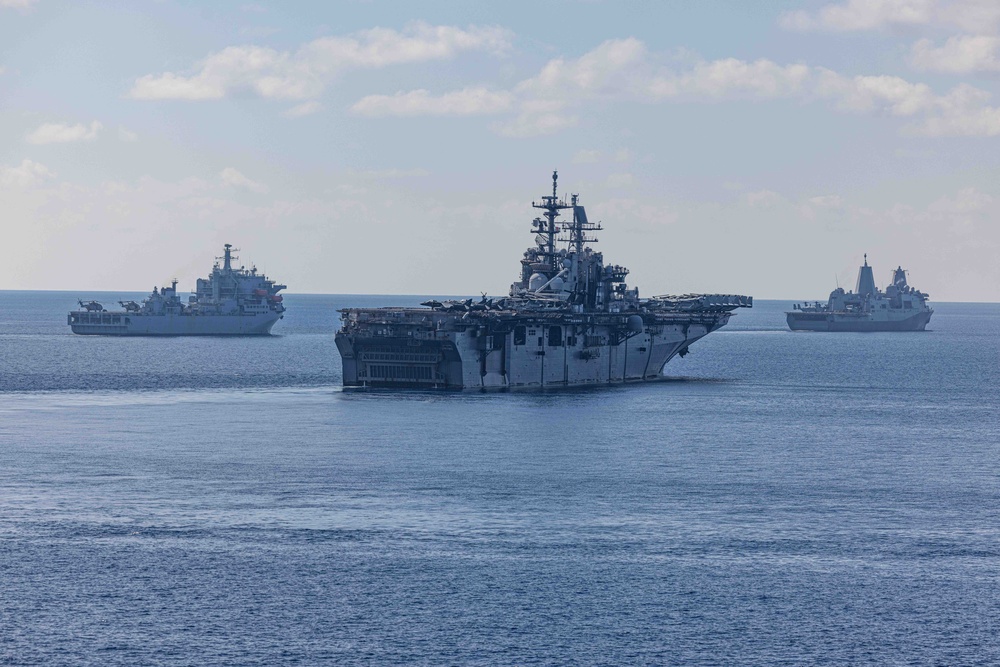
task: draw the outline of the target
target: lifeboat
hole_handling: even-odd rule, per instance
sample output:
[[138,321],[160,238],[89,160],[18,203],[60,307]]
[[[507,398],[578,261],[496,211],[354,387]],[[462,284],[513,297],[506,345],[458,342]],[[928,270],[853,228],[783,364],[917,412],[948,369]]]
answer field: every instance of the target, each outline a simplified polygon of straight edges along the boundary
[[255,289],[253,292],[254,295],[259,296],[265,296],[268,294],[267,290],[263,289]]
[[281,303],[283,299],[282,295],[274,295],[270,297],[270,301],[277,303]]

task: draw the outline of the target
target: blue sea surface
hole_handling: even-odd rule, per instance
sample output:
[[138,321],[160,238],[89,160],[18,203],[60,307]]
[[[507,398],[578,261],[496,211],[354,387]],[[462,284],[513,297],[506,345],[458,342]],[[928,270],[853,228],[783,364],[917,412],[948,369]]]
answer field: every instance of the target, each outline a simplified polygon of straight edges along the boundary
[[[668,382],[578,390],[477,393],[343,391],[333,334],[342,306],[415,304],[421,297],[287,295],[287,315],[267,338],[114,338],[73,336],[64,322],[68,310],[90,293],[0,292],[0,664],[11,665],[614,665],[997,665],[1000,653],[1000,304],[937,304],[927,333],[825,334],[787,332],[782,311],[792,302],[759,302],[666,367]],[[101,295],[108,302],[141,295]]]

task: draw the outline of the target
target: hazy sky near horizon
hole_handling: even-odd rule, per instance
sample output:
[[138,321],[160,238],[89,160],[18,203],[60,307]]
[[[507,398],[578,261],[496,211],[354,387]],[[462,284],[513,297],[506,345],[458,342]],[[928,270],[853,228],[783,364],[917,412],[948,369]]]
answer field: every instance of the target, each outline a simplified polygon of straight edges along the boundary
[[838,282],[850,286],[866,251],[881,286],[898,263],[910,270],[910,282],[937,300],[997,301],[1000,279],[1000,3],[995,0],[778,0],[475,2],[246,2],[0,0],[0,289],[145,290],[174,278],[189,289],[227,242],[293,292],[356,293],[503,294],[518,274],[521,252],[532,243],[530,203],[550,190],[552,169],[560,169],[560,193],[579,193],[591,219],[604,222],[598,246],[610,263],[625,264],[642,295],[701,291],[751,294],[759,298],[823,298]]

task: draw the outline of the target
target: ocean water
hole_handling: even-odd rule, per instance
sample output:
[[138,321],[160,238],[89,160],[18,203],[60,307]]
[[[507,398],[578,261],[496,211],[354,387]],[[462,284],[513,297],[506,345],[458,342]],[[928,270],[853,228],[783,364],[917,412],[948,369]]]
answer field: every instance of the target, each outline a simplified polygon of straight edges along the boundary
[[790,302],[759,302],[667,366],[664,383],[575,390],[481,394],[340,390],[340,364],[332,336],[340,306],[416,303],[420,297],[287,296],[288,313],[269,339],[125,339],[71,336],[64,314],[84,294],[0,292],[0,664],[21,665],[467,665],[641,664],[660,665],[995,665],[1000,656],[1000,304],[938,304],[928,332],[905,334],[820,334],[787,332],[781,312]]

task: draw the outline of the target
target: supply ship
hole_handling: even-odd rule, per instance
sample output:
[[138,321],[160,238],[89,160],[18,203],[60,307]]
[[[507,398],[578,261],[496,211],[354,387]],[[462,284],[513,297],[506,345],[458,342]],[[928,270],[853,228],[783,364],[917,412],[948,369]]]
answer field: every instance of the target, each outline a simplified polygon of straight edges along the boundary
[[[576,194],[568,201],[557,196],[557,173],[552,173],[552,194],[531,205],[543,213],[531,223],[536,244],[523,254],[520,279],[511,286],[508,297],[425,302],[419,307],[353,308],[341,310],[342,325],[335,338],[343,363],[343,384],[348,387],[412,387],[452,389],[531,387],[562,387],[662,380],[662,369],[671,358],[687,354],[692,343],[725,325],[736,308],[752,307],[752,297],[736,295],[667,295],[640,299],[638,289],[626,286],[627,268],[605,264],[602,253],[593,251],[594,233],[603,227],[590,221]],[[565,222],[556,220],[566,211],[573,217]]]
[[864,264],[860,267],[856,287],[853,292],[846,292],[840,286],[831,293],[827,303],[817,302],[793,305],[793,310],[786,313],[788,326],[792,330],[844,332],[924,331],[934,311],[927,303],[929,295],[913,288],[907,284],[906,271],[900,266],[893,271],[891,283],[883,293],[875,285],[872,267],[868,265],[866,254]]
[[287,287],[269,279],[255,268],[233,268],[232,244],[225,244],[223,257],[218,258],[208,279],[197,279],[196,292],[184,303],[177,293],[177,281],[161,288],[154,287],[152,293],[140,303],[133,301],[120,301],[123,310],[107,311],[99,301],[80,302],[81,310],[69,312],[68,323],[75,334],[133,336],[245,335],[267,335],[278,320],[282,319],[285,308],[278,292]]

